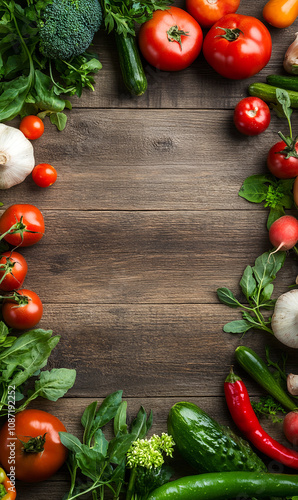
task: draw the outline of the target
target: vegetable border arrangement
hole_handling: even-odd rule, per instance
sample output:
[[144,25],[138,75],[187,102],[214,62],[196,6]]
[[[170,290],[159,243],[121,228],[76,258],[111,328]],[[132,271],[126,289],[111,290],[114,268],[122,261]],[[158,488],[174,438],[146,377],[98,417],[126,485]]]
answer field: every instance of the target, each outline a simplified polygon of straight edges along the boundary
[[[223,425],[194,403],[185,401],[174,403],[168,414],[167,433],[149,435],[153,424],[153,413],[141,407],[132,421],[127,417],[127,404],[120,389],[100,402],[94,400],[85,409],[81,417],[82,432],[79,437],[70,433],[58,418],[42,410],[30,409],[30,403],[38,397],[54,402],[65,395],[75,382],[77,371],[63,368],[46,369],[49,357],[59,341],[59,336],[37,327],[43,313],[43,305],[36,292],[22,286],[31,274],[21,248],[34,245],[43,237],[46,225],[40,210],[32,204],[13,204],[0,217],[0,294],[1,307],[0,336],[0,416],[6,420],[0,431],[0,500],[16,499],[16,480],[34,483],[49,480],[64,464],[69,473],[69,489],[62,500],[71,500],[88,495],[91,499],[160,500],[228,499],[243,496],[255,499],[277,497],[281,500],[298,500],[298,454],[294,448],[298,442],[298,375],[287,372],[285,355],[275,362],[267,347],[264,359],[247,346],[238,346],[234,353],[237,364],[268,393],[257,402],[251,400],[243,380],[231,369],[223,384],[223,393],[237,432]],[[165,0],[3,0],[0,6],[0,121],[8,121],[20,116],[19,130],[4,124],[0,126],[0,160],[4,173],[0,189],[6,189],[23,181],[31,173],[36,186],[47,188],[57,180],[56,168],[47,163],[35,165],[32,142],[43,135],[45,116],[61,131],[66,125],[65,109],[71,109],[70,97],[82,95],[83,89],[94,90],[94,76],[102,67],[97,55],[92,53],[93,36],[101,28],[113,34],[124,84],[132,96],[142,96],[148,87],[142,60],[161,71],[179,71],[191,65],[202,50],[208,64],[219,74],[227,78],[238,80],[253,76],[266,66],[271,56],[272,44],[270,32],[263,22],[253,17],[238,14],[239,0],[227,0],[224,9],[207,6],[205,0],[187,0],[186,11]],[[238,195],[252,203],[263,203],[269,210],[267,225],[270,248],[246,267],[240,280],[241,299],[227,287],[217,289],[217,296],[222,303],[241,312],[241,317],[223,325],[224,333],[243,334],[250,330],[265,331],[289,348],[298,348],[297,315],[298,291],[294,282],[291,290],[274,299],[274,280],[289,256],[298,257],[298,219],[285,211],[298,206],[298,146],[291,122],[292,110],[298,106],[297,65],[294,42],[285,55],[284,67],[292,76],[269,75],[266,83],[253,83],[248,90],[250,96],[240,101],[234,110],[234,124],[241,133],[252,136],[262,133],[268,128],[271,116],[269,105],[287,122],[288,132],[279,132],[279,142],[268,151],[268,174],[255,174],[244,180]],[[269,0],[262,11],[265,21],[276,27],[289,27],[298,15],[297,7],[291,6],[284,12],[285,0]],[[275,422],[283,421],[283,432],[290,445],[286,446],[273,439],[264,429],[261,420],[265,416]],[[173,480],[176,455],[183,460],[191,475]],[[269,465],[273,462],[287,469],[284,474],[271,474]],[[210,29],[204,38],[201,26]]]

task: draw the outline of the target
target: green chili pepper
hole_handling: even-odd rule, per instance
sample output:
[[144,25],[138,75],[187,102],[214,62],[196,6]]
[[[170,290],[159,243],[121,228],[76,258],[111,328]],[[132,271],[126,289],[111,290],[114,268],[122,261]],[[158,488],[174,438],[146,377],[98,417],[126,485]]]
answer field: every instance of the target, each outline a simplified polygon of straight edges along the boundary
[[261,498],[270,496],[283,497],[293,495],[298,495],[298,475],[261,473],[255,472],[245,472],[238,471],[234,472],[223,472],[209,473],[185,477],[168,483],[156,489],[149,495],[148,500],[228,500],[232,498],[250,496]]

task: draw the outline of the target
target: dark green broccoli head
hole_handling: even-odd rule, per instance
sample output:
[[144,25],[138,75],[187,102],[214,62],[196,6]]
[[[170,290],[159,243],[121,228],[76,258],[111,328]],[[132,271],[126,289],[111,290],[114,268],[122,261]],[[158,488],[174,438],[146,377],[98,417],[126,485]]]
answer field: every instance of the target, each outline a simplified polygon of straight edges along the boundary
[[44,12],[43,19],[43,24],[40,29],[40,49],[43,54],[50,58],[68,60],[83,53],[91,44],[94,36],[101,24],[102,18],[102,9],[99,0],[53,0],[52,4],[48,4]]

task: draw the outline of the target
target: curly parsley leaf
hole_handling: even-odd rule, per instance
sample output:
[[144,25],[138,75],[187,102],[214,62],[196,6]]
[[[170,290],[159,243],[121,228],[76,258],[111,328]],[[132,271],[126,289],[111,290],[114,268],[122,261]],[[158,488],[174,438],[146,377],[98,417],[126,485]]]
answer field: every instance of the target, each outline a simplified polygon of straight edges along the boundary
[[282,413],[284,414],[287,413],[283,406],[275,400],[272,396],[268,395],[269,396],[262,396],[258,402],[252,401],[252,406],[258,418],[262,416],[272,420],[273,423],[278,423],[282,421],[282,418],[277,414]]

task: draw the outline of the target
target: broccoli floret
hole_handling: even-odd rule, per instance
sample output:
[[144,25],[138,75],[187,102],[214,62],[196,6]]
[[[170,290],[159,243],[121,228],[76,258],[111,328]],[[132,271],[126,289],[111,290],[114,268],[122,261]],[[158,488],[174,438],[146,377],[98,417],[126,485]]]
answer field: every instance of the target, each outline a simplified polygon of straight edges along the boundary
[[40,31],[40,50],[42,54],[50,58],[57,59],[68,60],[85,52],[92,42],[94,36],[101,24],[102,18],[102,9],[99,0],[53,0],[53,2],[47,5],[43,14],[43,22]]

